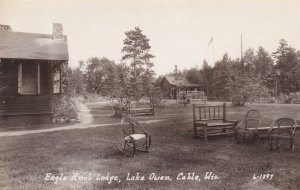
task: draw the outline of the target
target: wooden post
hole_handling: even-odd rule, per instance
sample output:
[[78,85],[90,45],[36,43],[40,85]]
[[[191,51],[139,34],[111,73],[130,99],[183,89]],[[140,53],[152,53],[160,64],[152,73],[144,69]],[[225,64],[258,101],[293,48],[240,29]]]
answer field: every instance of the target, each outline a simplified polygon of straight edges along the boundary
[[194,103],[193,106],[193,122],[194,132],[194,136],[197,137],[197,133],[196,122],[195,124],[196,120],[196,114],[195,110],[196,108]]
[[214,113],[214,119],[216,119],[215,106],[213,107]]
[[225,123],[226,119],[226,103],[223,103],[223,120]]
[[206,144],[208,141],[207,135],[208,137],[207,132],[207,124],[206,124],[204,125],[203,126],[203,130],[204,140]]

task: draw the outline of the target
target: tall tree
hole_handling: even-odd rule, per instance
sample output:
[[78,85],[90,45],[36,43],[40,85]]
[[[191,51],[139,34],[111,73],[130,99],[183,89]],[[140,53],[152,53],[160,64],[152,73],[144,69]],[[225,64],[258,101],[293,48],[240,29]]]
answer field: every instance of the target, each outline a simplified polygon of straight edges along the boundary
[[278,89],[280,93],[289,94],[290,92],[294,92],[298,90],[299,90],[299,79],[297,79],[297,75],[296,71],[299,66],[299,54],[297,54],[296,50],[290,46],[288,44],[286,40],[282,39],[280,39],[278,50],[274,52],[273,55],[275,57],[276,61],[275,69],[278,71],[279,76],[278,85]]
[[196,67],[195,67],[193,68],[192,68],[188,70],[187,69],[186,76],[187,80],[191,83],[198,84],[202,83],[201,82],[200,74],[200,70]]
[[102,95],[104,96],[109,95],[114,83],[114,65],[115,65],[114,61],[108,59],[104,57],[100,59],[96,57],[90,57],[92,58],[88,59],[87,64],[85,78],[87,86],[87,91],[90,93],[97,93]]
[[207,97],[210,98],[211,98],[211,94],[213,93],[213,88],[211,88],[211,84],[213,84],[213,68],[210,66],[208,64],[206,60],[203,60],[203,62],[202,67],[200,71],[201,75],[201,80],[202,80],[205,87],[205,92]]
[[[149,38],[143,34],[141,29],[137,27],[134,28],[136,29],[125,32],[126,37],[124,41],[124,46],[122,50],[123,55],[121,60],[129,64],[130,80],[130,85],[133,91],[138,92],[134,94],[134,99],[139,99],[146,91],[150,84],[149,81],[153,81],[154,71],[152,70],[153,64],[150,60],[155,57],[150,53],[151,47],[149,43]],[[145,87],[147,88],[142,88]]]
[[256,54],[255,67],[255,71],[254,71],[256,75],[257,76],[262,79],[264,79],[271,74],[274,64],[273,66],[273,61],[271,57],[268,53],[264,48],[260,46],[257,51]]
[[244,66],[245,73],[251,77],[256,74],[254,74],[255,67],[255,63],[256,59],[254,51],[252,48],[248,48],[245,52],[243,59],[243,60],[245,67]]
[[232,74],[231,73],[230,64],[231,66],[231,60],[228,55],[229,54],[224,54],[222,59],[219,61],[217,61],[214,67],[213,76],[213,88],[216,98],[220,100],[228,100],[229,98],[229,90],[227,87],[231,79]]

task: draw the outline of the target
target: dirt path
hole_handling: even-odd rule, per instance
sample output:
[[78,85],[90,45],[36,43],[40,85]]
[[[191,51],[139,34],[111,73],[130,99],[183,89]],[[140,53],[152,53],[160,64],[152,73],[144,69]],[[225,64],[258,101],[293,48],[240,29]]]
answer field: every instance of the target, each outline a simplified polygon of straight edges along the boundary
[[[81,104],[77,107],[79,108],[78,118],[79,116],[80,123],[68,126],[63,127],[59,127],[44,129],[33,130],[13,131],[4,132],[0,132],[0,137],[17,136],[28,135],[33,134],[46,133],[51,132],[68,130],[79,129],[83,129],[99,127],[111,126],[116,125],[120,125],[120,123],[116,123],[96,124],[92,124],[94,119],[93,120],[93,116],[90,112],[90,109],[86,106],[88,105]],[[142,123],[146,123],[146,124],[158,122],[162,121],[162,119],[151,119],[153,120],[143,121],[139,122]]]
[[78,107],[79,111],[78,116],[79,119],[81,124],[92,124],[93,120],[93,117],[91,113],[90,114],[90,109],[86,106],[88,105],[83,104],[79,104]]
[[[58,131],[70,130],[77,129],[83,129],[99,127],[111,126],[120,125],[120,123],[99,124],[84,124],[80,123],[74,125],[63,127],[59,127],[47,129],[33,130],[20,131],[6,132],[0,132],[0,137],[15,136],[19,136],[33,134],[44,133]],[[164,120],[149,120],[147,121],[142,121],[139,123],[143,123],[147,124],[159,122]]]

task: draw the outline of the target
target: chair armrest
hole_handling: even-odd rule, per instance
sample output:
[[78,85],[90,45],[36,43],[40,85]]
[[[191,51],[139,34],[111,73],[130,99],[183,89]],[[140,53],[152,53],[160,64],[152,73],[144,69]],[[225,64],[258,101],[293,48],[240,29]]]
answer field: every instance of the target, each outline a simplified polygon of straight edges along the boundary
[[267,134],[269,135],[271,131],[272,133],[273,129],[274,128],[270,128],[269,130],[268,128]]
[[146,136],[151,136],[150,133],[149,133],[145,130],[144,132]]
[[225,122],[234,123],[237,125],[238,124],[238,120],[225,120]]
[[195,123],[202,125],[207,125],[208,122],[207,121],[199,120],[194,120],[194,124]]

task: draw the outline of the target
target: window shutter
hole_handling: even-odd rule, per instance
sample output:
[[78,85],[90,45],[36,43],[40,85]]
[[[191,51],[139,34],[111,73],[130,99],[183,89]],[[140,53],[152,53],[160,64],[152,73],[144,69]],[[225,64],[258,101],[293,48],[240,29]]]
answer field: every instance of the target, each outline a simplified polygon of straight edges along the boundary
[[18,72],[18,93],[21,94],[22,94],[22,63],[19,63]]
[[37,75],[38,89],[38,94],[40,94],[40,65],[38,62],[38,68],[37,68],[38,70],[37,73],[38,71]]

